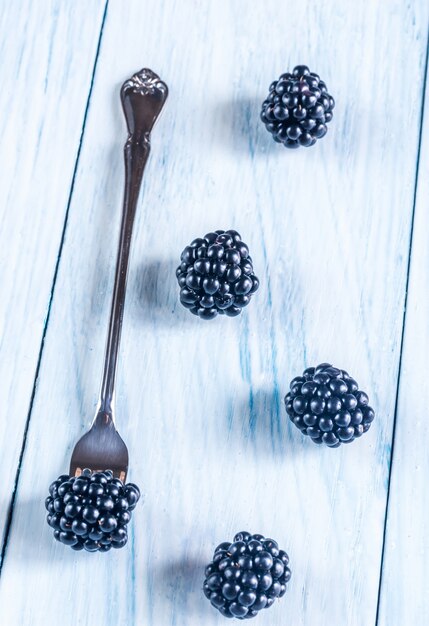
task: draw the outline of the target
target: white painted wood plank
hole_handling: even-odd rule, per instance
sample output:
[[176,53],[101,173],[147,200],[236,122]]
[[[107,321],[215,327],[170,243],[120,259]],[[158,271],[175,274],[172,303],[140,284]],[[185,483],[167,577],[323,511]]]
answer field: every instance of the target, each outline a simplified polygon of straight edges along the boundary
[[[427,6],[392,2],[376,9],[354,3],[279,2],[231,2],[146,2],[110,3],[36,397],[8,549],[0,585],[0,606],[13,592],[14,600],[5,610],[8,624],[62,624],[177,626],[225,623],[201,594],[202,570],[216,544],[244,528],[275,537],[290,553],[294,579],[284,600],[258,617],[258,624],[370,626],[375,620],[392,425],[398,365],[426,38]],[[153,134],[153,153],[146,172],[136,229],[117,392],[119,428],[130,449],[130,479],[143,486],[147,502],[135,512],[129,549],[103,555],[77,554],[54,542],[44,519],[43,500],[50,481],[67,468],[72,447],[91,419],[96,400],[112,284],[123,177],[121,150],[125,134],[117,90],[124,78],[144,64],[154,69],[169,83],[170,97],[163,117]],[[237,227],[249,244],[263,287],[241,319],[221,319],[205,325],[178,305],[174,271],[182,247],[196,236],[218,227]],[[349,369],[369,393],[379,416],[370,432],[354,445],[334,451],[314,446],[289,425],[281,401],[291,377],[323,359]],[[290,153],[272,143],[258,119],[259,106],[272,79],[297,62],[306,62],[324,77],[339,103],[328,136],[313,149]]]
[[426,479],[429,474],[429,428],[425,411],[429,398],[427,382],[427,358],[429,351],[429,333],[428,329],[429,309],[428,289],[429,281],[429,250],[428,243],[429,219],[429,99],[427,86],[426,92],[421,154],[419,165],[418,181],[404,340],[401,369],[388,514],[386,533],[385,552],[380,602],[379,625],[400,626],[407,624],[423,626],[429,623],[429,600],[427,591],[429,576],[429,499]]
[[0,439],[2,482],[0,489],[0,537],[2,537],[23,439],[50,293],[88,94],[104,6],[103,2],[53,2],[33,3],[25,0],[17,3],[2,3],[0,10],[1,89],[0,94],[0,178],[2,192],[0,206],[0,395],[2,399]]

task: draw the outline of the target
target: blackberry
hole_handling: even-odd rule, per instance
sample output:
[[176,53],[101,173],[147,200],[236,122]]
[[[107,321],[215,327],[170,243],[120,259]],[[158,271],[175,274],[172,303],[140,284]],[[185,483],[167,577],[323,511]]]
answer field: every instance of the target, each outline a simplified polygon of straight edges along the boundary
[[248,619],[256,616],[260,610],[270,607],[276,599],[285,595],[287,584],[292,576],[289,567],[289,558],[285,551],[279,549],[278,545],[274,540],[265,538],[259,534],[251,534],[247,532],[241,532],[234,536],[233,544],[229,542],[221,543],[215,550],[212,562],[206,567],[203,591],[213,606],[219,610],[225,617],[243,619]]
[[177,269],[176,274],[180,288],[180,302],[194,314],[205,320],[213,319],[218,314],[224,314],[231,317],[239,315],[243,307],[249,304],[252,295],[259,288],[259,281],[253,271],[253,266],[248,247],[242,240],[240,234],[234,230],[219,230],[208,233],[202,238],[195,239],[183,251],[181,255],[181,263]]
[[339,447],[341,443],[349,443],[361,436],[368,431],[375,416],[374,411],[369,405],[368,395],[359,389],[357,382],[344,370],[338,369],[327,363],[323,363],[315,367],[311,367],[305,370],[302,375],[293,379],[290,384],[290,390],[285,397],[286,410],[291,421],[300,429],[302,433],[311,437],[314,443],[320,444],[324,443],[331,448]]
[[332,96],[328,93],[326,85],[317,74],[311,72],[306,65],[297,65],[291,73],[285,73],[270,85],[269,93],[262,105],[261,118],[274,140],[289,148],[308,147],[314,145],[318,139],[322,138],[327,132],[327,125],[332,119],[335,102]]
[[140,497],[140,492],[137,486],[131,483],[125,484],[119,479],[113,477],[113,472],[109,470],[102,472],[92,473],[90,469],[85,469],[79,477],[62,475],[50,485],[49,491],[50,495],[46,498],[45,505],[48,512],[47,519],[48,524],[54,529],[54,538],[76,550],[81,550],[106,552],[112,548],[122,548],[127,542],[127,525],[131,518],[131,513],[134,509]]

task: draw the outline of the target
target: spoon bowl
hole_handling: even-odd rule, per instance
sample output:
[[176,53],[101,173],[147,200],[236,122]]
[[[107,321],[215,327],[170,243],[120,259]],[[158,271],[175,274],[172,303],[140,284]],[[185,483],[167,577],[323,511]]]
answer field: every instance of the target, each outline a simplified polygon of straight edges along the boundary
[[93,472],[109,469],[113,472],[114,477],[118,478],[125,483],[128,469],[129,456],[127,447],[116,429],[112,417],[105,413],[99,411],[90,430],[81,437],[75,446],[72,455],[69,472],[71,476],[80,476],[84,469],[88,468]]

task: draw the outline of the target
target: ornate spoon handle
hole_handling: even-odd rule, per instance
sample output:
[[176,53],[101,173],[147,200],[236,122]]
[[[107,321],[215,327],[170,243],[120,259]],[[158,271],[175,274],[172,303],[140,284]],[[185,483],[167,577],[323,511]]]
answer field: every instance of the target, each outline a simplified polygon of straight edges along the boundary
[[128,137],[124,147],[125,173],[124,199],[114,285],[106,347],[101,388],[96,420],[101,419],[105,423],[113,419],[115,379],[124,308],[131,241],[137,202],[145,166],[150,152],[150,132],[163,107],[168,94],[168,87],[155,73],[148,69],[143,69],[124,83],[121,89],[121,99],[128,130]]

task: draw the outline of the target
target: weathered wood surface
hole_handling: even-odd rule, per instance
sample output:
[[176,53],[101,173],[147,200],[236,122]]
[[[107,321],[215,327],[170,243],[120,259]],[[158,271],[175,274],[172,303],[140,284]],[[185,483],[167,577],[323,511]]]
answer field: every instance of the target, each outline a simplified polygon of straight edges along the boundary
[[429,427],[425,412],[429,397],[429,391],[426,378],[429,349],[428,321],[429,317],[429,247],[428,243],[429,221],[429,99],[426,87],[421,149],[419,157],[409,283],[404,341],[402,353],[399,392],[396,416],[396,424],[383,564],[379,623],[400,626],[404,624],[429,624],[429,598],[427,593],[429,574],[429,497],[426,478],[429,474]]
[[0,489],[0,533],[2,537],[13,492],[32,394],[67,208],[89,92],[104,8],[101,3],[71,2],[46,2],[36,3],[23,0],[15,3],[0,2],[1,87],[0,92],[0,168],[1,190],[0,213],[0,377],[1,417],[0,440],[2,479]]
[[[373,626],[376,620],[412,220],[426,54],[428,10],[422,3],[390,2],[376,8],[330,0],[321,3],[235,2],[117,2],[109,1],[66,228],[0,582],[0,607],[7,625],[114,625],[183,626],[222,624],[224,620],[201,595],[203,568],[216,544],[244,528],[276,538],[290,553],[293,576],[286,598],[257,618],[260,624]],[[142,486],[147,501],[135,513],[128,548],[105,555],[78,554],[54,542],[44,519],[43,501],[50,481],[67,468],[72,446],[91,420],[96,402],[113,277],[123,180],[122,150],[125,130],[117,92],[123,80],[143,65],[155,69],[170,86],[170,100],[153,134],[151,159],[146,171],[136,225],[118,380],[118,427],[130,449],[130,479]],[[238,229],[250,246],[262,287],[240,319],[220,319],[205,325],[178,305],[174,272],[182,247],[196,236],[219,227]],[[281,401],[290,379],[308,365],[327,360],[349,370],[369,393],[378,418],[365,438],[336,450],[316,448],[288,423]],[[258,119],[259,106],[272,79],[300,61],[321,73],[338,102],[328,136],[313,148],[290,153],[273,143]],[[22,262],[21,273],[40,260],[39,247]],[[79,53],[95,55],[99,31]],[[55,264],[53,260],[43,284],[48,295]],[[405,492],[394,465],[392,488]],[[391,624],[389,601],[379,614]],[[73,5],[85,29],[85,8]],[[47,155],[42,185],[46,185],[50,161]],[[104,4],[90,4],[100,19]],[[425,512],[415,497],[416,517]],[[11,477],[16,471],[16,461],[9,459]]]

